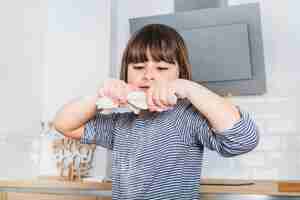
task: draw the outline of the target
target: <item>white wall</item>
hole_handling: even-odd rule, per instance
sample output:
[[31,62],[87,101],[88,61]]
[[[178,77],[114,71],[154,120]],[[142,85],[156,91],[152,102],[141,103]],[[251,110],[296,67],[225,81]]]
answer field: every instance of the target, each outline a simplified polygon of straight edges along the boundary
[[[48,4],[48,30],[45,37],[45,53],[44,66],[45,70],[44,74],[43,107],[43,121],[51,121],[57,111],[62,105],[75,98],[87,95],[94,95],[101,82],[109,76],[110,60],[111,8],[111,4],[110,0],[104,0],[100,1],[94,0],[87,1],[73,0],[67,0],[63,1],[55,0],[51,0]],[[95,176],[105,176],[106,166],[106,149],[98,147],[96,153],[96,164]]]
[[110,61],[110,0],[99,1],[95,0],[88,1],[72,0],[58,1],[60,0],[51,0],[48,4],[48,30],[45,37],[45,53],[44,66],[45,70],[44,74],[44,87],[43,100],[44,106],[43,119],[47,121],[52,119],[58,109],[65,103],[76,97],[95,94],[97,88],[102,79],[108,78]]
[[[300,15],[297,8],[299,8],[300,2],[291,0],[284,1],[252,0],[229,0],[229,6],[256,2],[260,2],[261,8],[264,49],[267,78],[267,94],[260,96],[234,97],[231,100],[245,110],[250,112],[256,120],[260,129],[261,141],[258,148],[248,154],[233,158],[223,158],[210,151],[206,152],[203,174],[204,177],[217,178],[232,178],[281,179],[300,179],[300,174],[299,170],[300,166],[299,147],[300,137],[296,134],[300,131],[299,120],[299,107],[296,103],[300,101],[299,82],[300,84],[298,61],[297,57],[300,49],[300,28],[298,19]],[[115,53],[116,57],[116,66],[119,66],[122,52],[129,37],[129,29],[128,18],[135,17],[170,13],[174,10],[173,5],[173,1],[154,1],[149,5],[137,0],[130,0],[130,3],[122,1],[118,1],[118,7],[116,20],[117,34],[113,37],[117,41]],[[119,69],[111,69],[115,75]]]
[[42,79],[41,76],[42,70],[41,65],[42,59],[42,47],[43,33],[45,29],[45,10],[44,1],[37,0],[21,1],[14,0],[10,1],[1,1],[0,4],[0,54],[0,89],[1,93],[0,104],[0,135],[9,135],[14,134],[33,135],[39,131],[41,114],[42,109],[41,104],[41,95],[42,85],[40,84]]
[[46,1],[38,0],[33,0],[21,1],[14,0],[10,1],[0,1],[0,89],[1,93],[0,102],[0,155],[1,159],[0,170],[0,177],[20,177],[31,174],[35,171],[29,152],[33,150],[31,140],[40,133],[40,122],[42,114],[42,106],[41,102],[42,96],[42,76],[43,38],[43,34],[46,29]]
[[[17,1],[0,1],[0,21],[1,25],[0,40],[0,89],[1,93],[0,108],[0,157],[2,158],[0,168],[0,179],[7,178],[26,178],[38,175],[39,135],[41,133],[40,122],[52,120],[56,112],[63,104],[72,99],[81,96],[95,94],[96,89],[101,81],[108,77],[110,61],[110,30],[111,8],[110,0],[92,0],[88,1],[72,0],[59,1],[55,0],[35,0]],[[106,151],[102,148],[98,148],[96,152],[96,159],[97,163],[95,175],[104,176],[106,163]]]

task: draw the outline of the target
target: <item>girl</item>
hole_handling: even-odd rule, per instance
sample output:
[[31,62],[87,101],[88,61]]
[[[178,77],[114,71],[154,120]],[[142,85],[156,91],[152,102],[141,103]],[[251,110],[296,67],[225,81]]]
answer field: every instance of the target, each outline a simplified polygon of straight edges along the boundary
[[[121,80],[110,80],[93,96],[74,101],[64,106],[57,114],[54,120],[54,124],[57,130],[67,136],[80,139],[84,143],[95,143],[112,150],[112,189],[113,199],[161,199],[189,199],[199,199],[199,187],[204,147],[214,150],[223,156],[228,157],[245,153],[250,151],[258,145],[258,131],[254,122],[246,112],[240,110],[228,101],[195,82],[191,81],[191,67],[189,63],[187,50],[182,38],[173,28],[159,24],[152,24],[146,26],[132,36],[123,54],[121,73]],[[137,115],[133,113],[116,113],[105,115],[96,112],[96,102],[99,97],[105,96],[111,98],[116,103],[123,105],[127,103],[126,95],[133,89],[141,90],[146,93],[149,110],[144,111]],[[177,101],[174,95],[178,97]]]

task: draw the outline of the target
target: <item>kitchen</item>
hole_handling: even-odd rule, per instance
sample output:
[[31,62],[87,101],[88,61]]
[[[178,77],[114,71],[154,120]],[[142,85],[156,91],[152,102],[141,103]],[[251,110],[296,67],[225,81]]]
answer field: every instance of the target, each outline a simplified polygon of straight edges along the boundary
[[[0,73],[2,84],[1,118],[2,124],[0,131],[1,156],[0,177],[4,179],[9,178],[25,179],[37,175],[37,164],[38,151],[36,139],[41,133],[41,121],[49,121],[63,102],[78,96],[93,94],[101,80],[117,74],[121,53],[129,34],[128,18],[169,13],[173,11],[173,1],[152,1],[150,6],[145,6],[144,2],[135,0],[125,1],[91,1],[83,3],[78,1],[42,1],[32,0],[21,3],[7,2],[1,2],[2,35],[1,40],[1,69]],[[223,158],[208,150],[205,165],[203,171],[203,178],[259,180],[299,180],[299,147],[300,138],[297,134],[299,127],[297,120],[297,102],[299,95],[297,88],[299,80],[296,58],[300,45],[297,11],[300,2],[290,0],[286,1],[248,1],[230,0],[230,6],[255,2],[259,2],[261,10],[267,92],[262,95],[231,97],[232,101],[253,114],[261,131],[261,138],[259,146],[252,152],[239,157],[231,158]],[[106,164],[108,155],[105,150],[98,148],[97,153],[98,164],[96,176],[103,177],[107,173]]]

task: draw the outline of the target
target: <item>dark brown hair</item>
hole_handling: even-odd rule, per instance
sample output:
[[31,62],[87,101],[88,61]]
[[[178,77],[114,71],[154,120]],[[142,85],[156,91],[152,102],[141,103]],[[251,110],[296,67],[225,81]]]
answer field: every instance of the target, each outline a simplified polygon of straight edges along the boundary
[[191,67],[188,56],[188,52],[185,44],[183,39],[178,32],[174,29],[168,26],[160,24],[151,24],[145,26],[134,34],[128,42],[127,46],[123,54],[121,66],[120,79],[127,82],[128,65],[131,63],[142,63],[148,61],[147,54],[147,50],[149,50],[153,60],[158,62],[163,61],[173,64],[177,63],[179,68],[179,78],[191,80]]

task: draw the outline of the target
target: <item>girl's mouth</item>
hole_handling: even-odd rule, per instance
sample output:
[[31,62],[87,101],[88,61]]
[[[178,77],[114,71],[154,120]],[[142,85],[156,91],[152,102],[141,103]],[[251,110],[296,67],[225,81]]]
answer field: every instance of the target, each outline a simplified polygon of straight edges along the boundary
[[150,86],[140,86],[139,88],[143,90],[144,91],[150,88],[148,87]]

